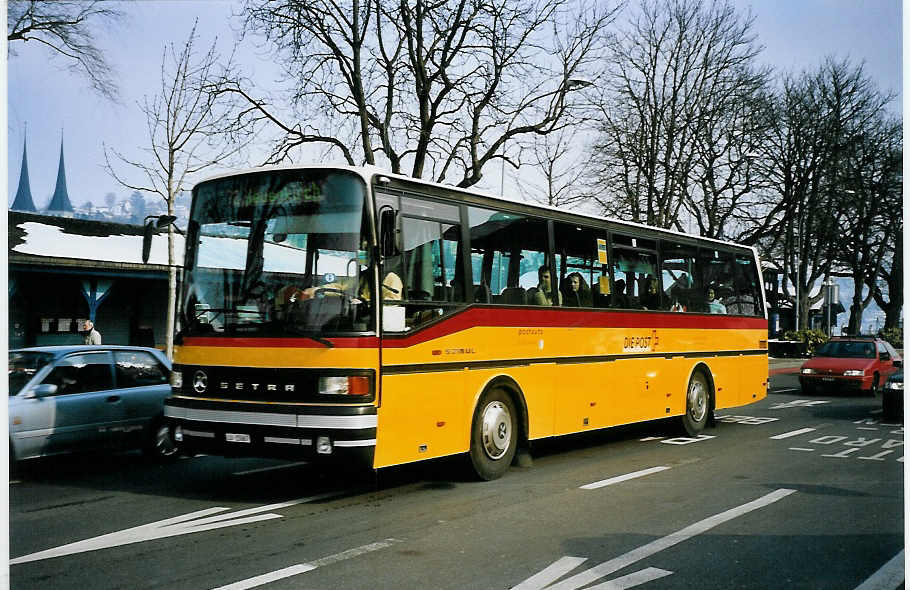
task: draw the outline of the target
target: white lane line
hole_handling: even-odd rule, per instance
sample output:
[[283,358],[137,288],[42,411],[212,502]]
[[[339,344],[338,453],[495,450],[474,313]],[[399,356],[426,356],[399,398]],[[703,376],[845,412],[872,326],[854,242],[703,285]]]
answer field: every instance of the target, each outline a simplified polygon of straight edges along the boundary
[[283,517],[270,511],[284,508],[303,503],[316,501],[341,495],[341,492],[332,492],[315,496],[222,514],[231,509],[224,507],[214,507],[76,542],[26,555],[10,560],[11,565],[35,561],[141,542],[268,520]]
[[786,388],[784,389],[774,389],[770,391],[773,393],[784,393],[795,392],[799,392],[802,390],[799,388]]
[[235,472],[231,475],[238,476],[260,473],[264,472],[291,468],[309,464],[306,462],[297,462],[293,463],[261,468],[237,472]]
[[902,550],[869,578],[856,588],[856,590],[892,590],[900,585],[904,580],[905,575],[904,562],[904,551]]
[[815,428],[805,428],[797,430],[769,437],[772,440],[780,440],[788,438],[815,431]]
[[515,587],[511,590],[522,590],[541,589],[546,587],[587,560],[587,558],[580,557],[564,556],[536,574],[527,579],[518,586]]
[[657,568],[651,567],[588,588],[588,590],[623,590],[644,584],[651,581],[667,576],[672,575],[673,572]]
[[788,449],[792,451],[797,451],[812,452],[815,450],[811,448],[792,447]]
[[658,466],[631,473],[580,486],[580,489],[591,490],[642,477],[655,473],[662,472],[671,468],[667,466]]
[[[577,590],[632,564],[647,558],[665,549],[669,548],[736,518],[774,503],[794,493],[794,489],[778,489],[755,500],[707,518],[671,534],[656,540],[569,578],[558,584],[548,587],[549,590]],[[512,590],[530,590],[542,588],[523,583]]]
[[401,541],[392,538],[365,545],[319,559],[312,562],[298,564],[219,587],[213,590],[245,590],[304,573],[334,563],[349,559],[374,551],[388,547]]

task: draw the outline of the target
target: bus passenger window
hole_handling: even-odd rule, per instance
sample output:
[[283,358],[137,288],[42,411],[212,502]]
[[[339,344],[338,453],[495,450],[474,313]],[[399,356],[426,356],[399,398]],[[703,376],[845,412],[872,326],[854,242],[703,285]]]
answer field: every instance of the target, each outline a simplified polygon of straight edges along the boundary
[[404,329],[411,329],[452,312],[463,304],[465,297],[462,264],[461,227],[458,223],[458,208],[450,205],[402,197],[402,214],[401,227],[403,243],[403,250],[399,267],[403,271],[402,302],[404,309]]
[[725,302],[728,313],[733,314],[755,316],[763,315],[763,307],[759,282],[759,275],[753,257],[749,255],[737,254],[734,261],[733,272],[734,293],[729,302]]
[[555,282],[551,280],[547,255],[548,230],[546,221],[517,214],[470,207],[468,213],[470,225],[472,278],[475,302],[508,305],[550,305],[558,295]]
[[673,311],[703,312],[707,310],[706,306],[705,295],[701,290],[700,285],[697,281],[696,264],[697,247],[661,240],[661,268],[662,284],[664,295],[664,308]]
[[608,276],[607,268],[606,235],[605,231],[563,223],[554,223],[554,234],[557,270],[560,276],[559,289],[564,307],[604,307],[608,305],[603,296],[609,294],[609,283],[601,278]]
[[707,312],[713,314],[723,314],[732,313],[727,309],[726,304],[734,294],[733,273],[733,253],[715,249],[702,247],[699,251],[699,270],[701,274],[701,282],[705,287]]
[[655,287],[656,257],[653,253],[633,250],[620,247],[614,247],[613,254],[613,282],[610,298],[610,307],[624,309],[651,309],[660,298]]

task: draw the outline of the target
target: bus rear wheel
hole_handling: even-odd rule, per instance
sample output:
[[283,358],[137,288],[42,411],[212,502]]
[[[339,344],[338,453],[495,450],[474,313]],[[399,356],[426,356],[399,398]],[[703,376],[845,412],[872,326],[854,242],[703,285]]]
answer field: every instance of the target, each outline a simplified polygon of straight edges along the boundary
[[508,469],[515,455],[518,435],[516,413],[513,401],[509,395],[501,389],[496,388],[484,393],[476,407],[472,423],[471,440],[469,455],[473,469],[477,476],[485,481],[500,478]]
[[701,371],[697,371],[690,377],[686,395],[686,409],[682,419],[682,426],[686,434],[694,437],[703,431],[708,420],[710,409],[710,389],[706,378]]

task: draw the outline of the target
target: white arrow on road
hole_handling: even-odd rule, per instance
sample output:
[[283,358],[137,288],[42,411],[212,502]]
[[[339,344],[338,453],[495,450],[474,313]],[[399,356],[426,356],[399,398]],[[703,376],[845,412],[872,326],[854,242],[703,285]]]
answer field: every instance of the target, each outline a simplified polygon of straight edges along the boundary
[[270,512],[295,505],[320,500],[338,495],[338,491],[330,493],[223,514],[219,514],[231,509],[224,507],[214,507],[111,533],[26,555],[10,560],[11,565],[24,563],[157,539],[199,532],[278,518],[283,516]]
[[[658,539],[555,584],[556,580],[582,563],[587,558],[573,557],[563,557],[543,570],[514,587],[512,590],[577,590],[661,551],[678,544],[728,521],[783,499],[796,491],[792,489],[779,489],[757,499],[702,520],[669,535]],[[673,573],[655,568],[648,568],[623,577],[608,581],[591,589],[598,588],[604,590],[608,589],[629,588]]]

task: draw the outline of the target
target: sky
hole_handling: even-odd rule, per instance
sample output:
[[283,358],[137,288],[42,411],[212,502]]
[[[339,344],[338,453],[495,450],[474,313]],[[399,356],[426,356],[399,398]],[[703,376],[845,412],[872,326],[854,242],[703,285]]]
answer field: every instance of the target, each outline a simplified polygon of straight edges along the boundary
[[[27,129],[29,175],[33,199],[39,209],[47,205],[54,190],[62,137],[64,147],[68,192],[76,207],[88,201],[103,205],[105,193],[112,192],[126,199],[131,191],[121,186],[104,171],[104,145],[137,157],[148,136],[145,120],[136,103],[160,89],[160,64],[165,42],[182,43],[198,17],[199,49],[206,48],[217,38],[224,51],[234,42],[238,22],[230,17],[238,3],[226,0],[140,0],[120,5],[129,18],[99,33],[99,44],[118,74],[121,102],[113,103],[92,92],[84,78],[68,70],[64,61],[36,43],[14,43],[7,64],[8,204],[13,201],[18,185],[23,143]],[[901,91],[901,0],[732,0],[740,11],[752,10],[758,42],[765,46],[761,60],[781,71],[797,72],[815,67],[827,55],[864,61],[868,74],[883,88]],[[257,84],[272,87],[280,72],[265,51],[246,40],[239,55]],[[483,187],[498,192],[499,186]],[[900,96],[893,107],[899,111]]]

